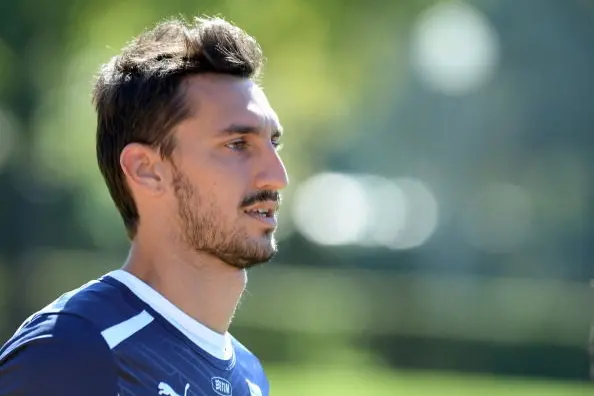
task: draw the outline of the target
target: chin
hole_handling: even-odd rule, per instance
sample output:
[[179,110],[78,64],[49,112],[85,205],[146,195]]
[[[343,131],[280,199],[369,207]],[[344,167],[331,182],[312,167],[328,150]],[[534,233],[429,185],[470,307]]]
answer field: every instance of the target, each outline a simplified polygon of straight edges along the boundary
[[236,260],[228,261],[226,263],[235,268],[244,270],[245,269],[249,269],[257,266],[262,265],[272,260],[275,255],[275,253],[272,254],[265,257],[264,256],[256,257],[244,257]]
[[275,242],[272,238],[267,241],[258,241],[255,245],[251,255],[248,255],[245,257],[246,261],[253,263],[252,266],[265,263],[271,261],[277,253],[277,247]]
[[258,256],[246,257],[243,264],[243,268],[249,268],[264,264],[269,262],[273,260],[277,253],[277,249],[271,246],[265,251],[260,251],[264,254]]
[[240,269],[246,269],[269,262],[273,259],[277,252],[277,247],[274,238],[270,235],[264,237],[244,239],[243,243],[240,245],[236,245],[235,249],[224,251],[219,250],[215,254],[223,261],[233,267]]

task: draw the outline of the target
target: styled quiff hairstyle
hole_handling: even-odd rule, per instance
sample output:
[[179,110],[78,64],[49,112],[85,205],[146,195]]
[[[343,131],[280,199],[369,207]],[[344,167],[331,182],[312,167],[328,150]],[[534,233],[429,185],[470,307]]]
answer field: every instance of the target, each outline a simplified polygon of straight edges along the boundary
[[123,149],[130,143],[139,143],[158,149],[163,158],[169,158],[176,145],[171,133],[174,127],[190,115],[182,83],[186,77],[204,73],[226,74],[243,78],[254,79],[258,77],[263,61],[262,51],[256,40],[241,29],[220,18],[195,18],[191,24],[177,18],[160,23],[136,38],[106,64],[101,67],[93,92],[93,100],[97,113],[96,148],[98,164],[112,198],[123,219],[129,239],[135,238],[139,221],[139,213],[121,168],[120,157]]

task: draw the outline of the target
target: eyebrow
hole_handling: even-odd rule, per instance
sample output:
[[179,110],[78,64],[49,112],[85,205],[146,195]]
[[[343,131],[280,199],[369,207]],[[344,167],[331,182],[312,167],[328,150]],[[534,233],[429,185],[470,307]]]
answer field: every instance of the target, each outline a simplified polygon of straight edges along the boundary
[[[261,131],[261,128],[251,125],[236,124],[232,124],[220,131],[224,134],[233,135],[259,135]],[[279,138],[283,133],[283,128],[280,126],[273,127],[271,136],[274,138]]]

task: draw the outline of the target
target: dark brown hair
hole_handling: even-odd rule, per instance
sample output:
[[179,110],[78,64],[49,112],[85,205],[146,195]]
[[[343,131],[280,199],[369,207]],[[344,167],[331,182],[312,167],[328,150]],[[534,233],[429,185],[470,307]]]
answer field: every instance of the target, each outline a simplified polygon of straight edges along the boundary
[[190,112],[186,104],[182,82],[187,76],[204,73],[226,74],[246,78],[257,78],[263,62],[262,52],[257,42],[243,30],[220,18],[196,18],[191,24],[178,19],[165,21],[140,35],[100,69],[93,93],[93,100],[97,113],[96,148],[98,164],[112,198],[123,219],[129,238],[134,239],[139,221],[139,214],[120,165],[120,155],[125,146],[134,142],[148,145],[158,149],[164,158],[168,158],[176,145],[170,132],[179,123],[189,116]]

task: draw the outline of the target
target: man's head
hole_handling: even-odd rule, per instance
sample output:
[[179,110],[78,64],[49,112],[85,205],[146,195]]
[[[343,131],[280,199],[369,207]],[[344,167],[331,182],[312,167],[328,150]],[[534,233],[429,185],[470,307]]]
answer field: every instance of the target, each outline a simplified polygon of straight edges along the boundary
[[259,86],[255,82],[262,65],[262,53],[256,41],[240,29],[220,19],[198,19],[189,25],[177,20],[163,23],[140,36],[101,69],[94,91],[94,102],[98,113],[97,140],[98,163],[112,197],[123,218],[129,237],[134,240],[139,234],[163,232],[163,239],[179,241],[193,250],[217,256],[231,265],[242,268],[269,260],[277,250],[272,234],[276,226],[276,213],[280,197],[278,193],[287,183],[286,172],[277,152],[281,128],[277,117]]

